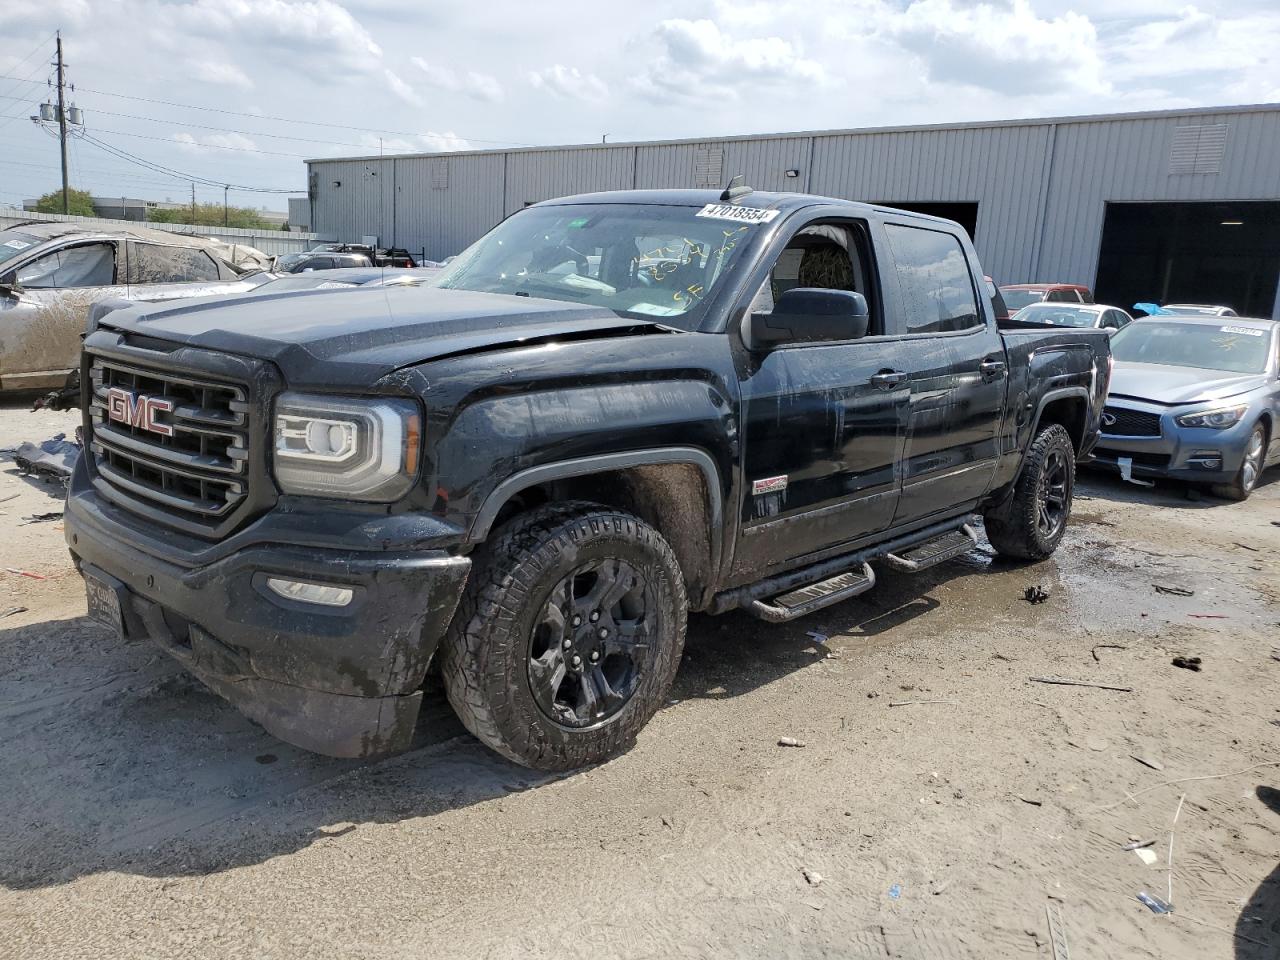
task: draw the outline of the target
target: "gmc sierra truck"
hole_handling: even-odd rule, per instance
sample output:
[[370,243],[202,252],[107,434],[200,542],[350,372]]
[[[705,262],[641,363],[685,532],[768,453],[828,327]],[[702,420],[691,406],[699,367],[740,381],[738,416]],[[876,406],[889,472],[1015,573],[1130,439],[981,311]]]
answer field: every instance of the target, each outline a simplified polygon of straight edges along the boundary
[[953,222],[861,203],[735,187],[724,191],[635,191],[571,197],[537,204],[512,215],[459,256],[431,285],[132,306],[95,317],[83,345],[84,443],[66,509],[67,544],[86,583],[90,614],[129,637],[148,637],[276,737],[331,756],[368,756],[405,748],[413,733],[428,669],[439,672],[453,708],[478,739],[519,764],[556,771],[602,761],[627,746],[663,702],[681,659],[688,611],[742,611],[771,622],[789,621],[873,588],[876,566],[916,572],[973,548],[977,515],[1000,555],[1034,561],[1055,551],[1069,518],[1076,465],[1094,446],[1111,366],[1105,331],[1000,331],[967,233]]

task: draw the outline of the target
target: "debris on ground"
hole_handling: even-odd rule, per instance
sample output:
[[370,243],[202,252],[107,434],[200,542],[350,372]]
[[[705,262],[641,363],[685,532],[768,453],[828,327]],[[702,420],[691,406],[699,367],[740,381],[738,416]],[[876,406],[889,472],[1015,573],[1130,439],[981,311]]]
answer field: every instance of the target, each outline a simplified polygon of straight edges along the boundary
[[21,526],[41,522],[45,522],[59,520],[63,518],[63,511],[54,511],[27,516],[23,517],[21,522],[16,525]]
[[960,701],[945,699],[935,699],[933,700],[920,700],[892,701],[887,705],[890,707],[898,707],[912,705],[935,704],[956,704]]
[[1154,770],[1161,771],[1164,769],[1163,765],[1157,761],[1142,757],[1142,756],[1131,754],[1131,758],[1141,764]]
[[1043,801],[1038,799],[1016,794],[1017,798],[1024,803],[1030,805],[1038,807],[1043,806]]
[[11,574],[38,580],[47,580],[46,576],[34,572],[13,568],[6,567],[5,571]]
[[1065,932],[1065,926],[1061,913],[1061,904],[1057,902],[1046,903],[1046,912],[1050,943],[1054,960],[1069,960],[1069,952]]
[[24,442],[13,453],[15,463],[21,471],[63,482],[68,481],[81,451],[80,445],[73,440],[68,440],[65,433],[60,433],[39,444]]
[[4,503],[17,498],[18,494],[14,493],[0,498],[0,503]]
[[805,879],[809,885],[814,886],[820,885],[824,879],[822,875],[815,870],[804,868],[802,872]]
[[1261,552],[1260,548],[1239,542],[1233,541],[1233,545],[1240,548],[1253,552]]
[[806,746],[805,742],[791,737],[783,737],[778,740],[778,746],[788,747],[801,748]]
[[902,888],[901,884],[894,883],[889,889],[888,894],[891,899],[897,899],[901,898]]
[[1092,688],[1122,692],[1132,692],[1133,688],[1091,682],[1051,676],[1044,677],[1030,677],[1029,681],[1047,684],[1088,687]]
[[25,612],[29,609],[24,606],[13,606],[0,611],[0,620],[19,613]]
[[1179,587],[1160,584],[1151,584],[1157,592],[1163,594],[1182,597],[1189,597],[1194,596],[1195,591]]
[[1196,613],[1191,613],[1187,615],[1192,618],[1201,619],[1228,619],[1227,615],[1218,614]]
[[1028,602],[1034,604],[1038,604],[1046,602],[1051,596],[1050,592],[1041,585],[1036,585],[1026,588],[1022,597]]
[[1137,893],[1137,899],[1145,905],[1153,912],[1159,914],[1167,914],[1173,911],[1172,905],[1158,896],[1152,895],[1145,891]]
[[1201,671],[1202,661],[1200,657],[1195,657],[1175,656],[1172,660],[1173,666],[1197,672]]
[[1149,848],[1138,848],[1133,851],[1143,863],[1148,866],[1153,866],[1158,863],[1159,857],[1154,851]]
[[1107,649],[1126,650],[1127,647],[1117,644],[1103,643],[1105,644],[1095,644],[1091,650],[1091,653],[1096,662],[1100,662],[1100,659],[1097,654],[1097,650],[1102,649]]
[[1156,840],[1138,840],[1125,845],[1122,849],[1125,851],[1131,851],[1154,846]]
[[829,639],[827,635],[814,631],[806,631],[806,635],[822,646],[827,646]]

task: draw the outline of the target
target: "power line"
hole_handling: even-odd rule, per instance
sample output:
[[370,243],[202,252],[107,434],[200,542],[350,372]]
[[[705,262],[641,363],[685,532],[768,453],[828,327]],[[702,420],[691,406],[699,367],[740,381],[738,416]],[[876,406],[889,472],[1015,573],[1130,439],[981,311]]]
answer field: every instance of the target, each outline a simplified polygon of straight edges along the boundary
[[131,154],[106,142],[100,140],[85,131],[78,135],[87,142],[119,158],[154,171],[186,181],[212,186],[234,189],[239,192],[246,192],[295,195],[305,193],[305,189],[280,189],[231,184],[216,180],[183,172]]
[[[142,102],[210,112],[253,119],[363,132],[387,134],[420,138],[428,135],[420,132],[401,131],[379,128],[369,128],[357,126],[249,113],[118,93],[78,85],[75,90],[79,93],[92,93]],[[509,141],[488,140],[459,134],[454,135],[471,142],[510,146],[537,146],[532,144]],[[1,74],[0,79],[11,79]]]
[[189,143],[171,138],[153,136],[110,129],[94,128],[99,132],[108,133],[114,136],[120,136],[155,141],[179,146],[183,145],[241,152],[245,152],[298,159],[306,159],[308,155],[302,154],[263,150],[255,148],[230,146],[198,142],[193,140]]

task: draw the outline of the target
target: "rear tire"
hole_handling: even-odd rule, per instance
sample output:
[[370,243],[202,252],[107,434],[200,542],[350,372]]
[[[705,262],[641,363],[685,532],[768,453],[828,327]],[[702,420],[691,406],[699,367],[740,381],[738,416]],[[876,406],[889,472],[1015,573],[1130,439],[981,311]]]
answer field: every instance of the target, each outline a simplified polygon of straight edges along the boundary
[[1264,423],[1258,422],[1252,431],[1241,466],[1232,482],[1225,484],[1216,484],[1211,486],[1211,492],[1218,497],[1239,502],[1248,499],[1261,476],[1264,467],[1267,444],[1267,433]]
[[1070,514],[1075,478],[1075,449],[1069,434],[1061,424],[1049,424],[1038,432],[1029,449],[1011,497],[998,507],[988,511],[984,516],[987,538],[998,553],[1005,557],[1028,560],[1044,560],[1055,551],[1064,534]]
[[687,600],[682,573],[670,546],[656,530],[631,514],[587,502],[546,506],[511,520],[479,553],[464,595],[441,649],[441,667],[448,698],[465,727],[488,746],[517,763],[542,770],[564,771],[608,760],[629,746],[666,698],[681,659],[686,630]]

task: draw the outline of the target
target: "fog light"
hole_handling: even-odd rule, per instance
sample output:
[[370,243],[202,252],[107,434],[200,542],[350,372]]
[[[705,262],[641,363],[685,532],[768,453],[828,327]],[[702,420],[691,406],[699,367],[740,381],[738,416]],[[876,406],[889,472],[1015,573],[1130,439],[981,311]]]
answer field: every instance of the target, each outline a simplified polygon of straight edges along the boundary
[[328,606],[341,607],[350,604],[355,593],[351,588],[339,587],[310,583],[275,577],[268,577],[266,583],[273,592],[286,599]]
[[1201,451],[1197,451],[1190,456],[1187,461],[1189,465],[1208,470],[1217,470],[1221,468],[1222,462],[1222,457],[1220,451],[1212,451],[1205,450]]

